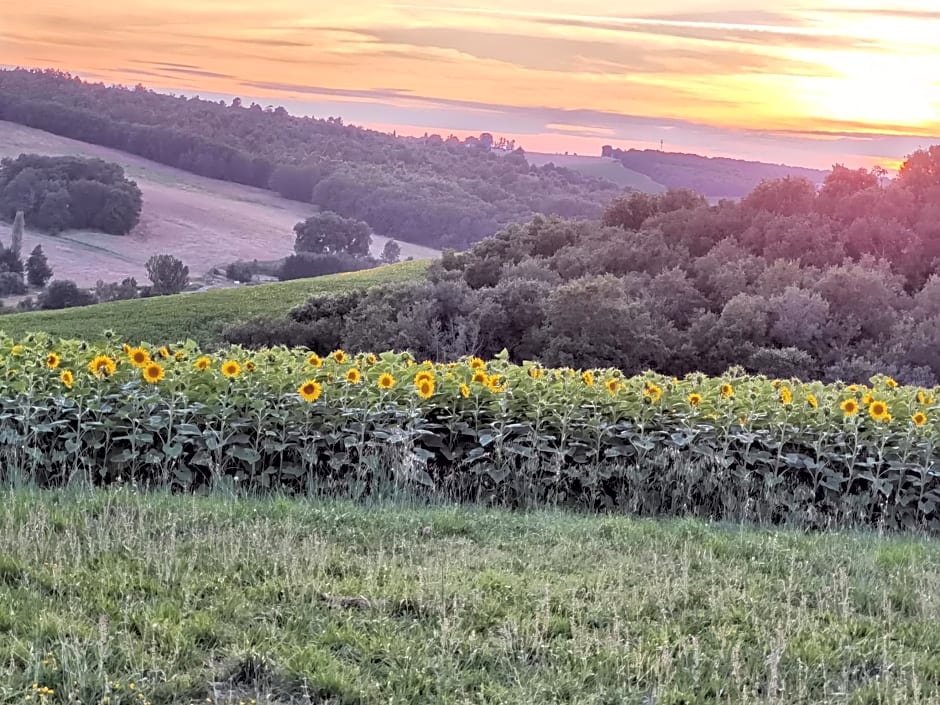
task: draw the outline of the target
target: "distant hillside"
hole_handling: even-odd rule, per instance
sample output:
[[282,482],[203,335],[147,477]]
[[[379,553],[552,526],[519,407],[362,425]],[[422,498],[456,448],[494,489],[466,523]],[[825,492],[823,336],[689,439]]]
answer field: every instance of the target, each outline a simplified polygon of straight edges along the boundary
[[667,190],[665,186],[655,181],[646,175],[627,168],[618,160],[613,158],[581,155],[540,153],[526,152],[526,159],[535,166],[542,166],[551,163],[557,166],[576,171],[587,176],[606,179],[614,183],[622,188],[649,193],[660,193]]
[[687,188],[711,198],[742,198],[763,180],[782,178],[788,176],[805,178],[815,183],[821,183],[828,172],[822,170],[719,157],[707,157],[694,154],[666,152],[652,150],[625,150],[604,146],[601,155],[619,160],[626,168],[644,175],[668,188]]
[[204,176],[277,191],[281,195],[368,222],[377,234],[430,247],[462,247],[497,231],[502,225],[527,219],[535,213],[593,217],[622,189],[610,181],[559,167],[533,167],[519,149],[505,156],[498,152],[499,143],[489,134],[463,140],[432,135],[422,138],[406,138],[346,125],[339,118],[319,119],[292,116],[283,108],[269,110],[235,101],[231,105],[133,88],[88,83],[63,72],[31,70],[0,70],[0,118],[82,141],[117,149]]

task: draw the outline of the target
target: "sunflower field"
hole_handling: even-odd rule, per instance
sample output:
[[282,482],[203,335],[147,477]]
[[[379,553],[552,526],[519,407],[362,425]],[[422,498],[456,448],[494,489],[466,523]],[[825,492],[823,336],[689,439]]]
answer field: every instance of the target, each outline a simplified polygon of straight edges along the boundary
[[617,370],[545,369],[536,364],[472,358],[443,363],[415,360],[407,353],[358,354],[279,348],[251,351],[235,347],[206,355],[191,342],[160,346],[109,342],[94,344],[33,334],[19,341],[0,337],[0,477],[51,486],[77,481],[124,482],[196,490],[223,479],[244,489],[361,495],[393,488],[424,495],[516,506],[550,504],[651,515],[690,515],[815,527],[861,525],[940,531],[940,390],[903,387],[883,376],[864,386],[769,379],[732,371],[720,379],[693,374],[681,380],[650,373],[627,378]]

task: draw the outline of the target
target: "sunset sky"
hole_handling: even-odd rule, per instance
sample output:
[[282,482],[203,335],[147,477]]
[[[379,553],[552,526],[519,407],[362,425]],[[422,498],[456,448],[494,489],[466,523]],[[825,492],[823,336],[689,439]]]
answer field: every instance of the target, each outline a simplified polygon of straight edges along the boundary
[[736,0],[662,0],[656,3],[615,0],[479,0],[460,2],[354,0],[344,3],[319,0],[140,0],[75,2],[0,0],[0,64],[63,68],[95,81],[145,84],[156,89],[279,105],[297,113],[342,116],[347,122],[413,134],[487,132],[514,137],[529,151],[571,151],[598,155],[601,144],[664,148],[826,167],[837,161],[852,165],[891,164],[914,149],[940,141],[940,3],[935,0],[779,0],[754,10],[755,3]]

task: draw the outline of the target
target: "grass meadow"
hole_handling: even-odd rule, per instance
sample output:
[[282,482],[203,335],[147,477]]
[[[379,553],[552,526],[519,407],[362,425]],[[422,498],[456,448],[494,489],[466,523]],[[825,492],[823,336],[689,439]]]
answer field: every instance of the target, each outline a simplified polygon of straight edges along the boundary
[[549,703],[667,705],[710,703],[814,704],[940,703],[940,542],[917,536],[884,536],[871,533],[799,533],[679,520],[656,521],[545,510],[525,513],[455,506],[422,506],[406,499],[357,504],[325,499],[248,498],[218,488],[207,496],[138,493],[134,488],[42,490],[22,487],[4,490],[0,508],[0,703],[151,704],[163,703],[504,704]]

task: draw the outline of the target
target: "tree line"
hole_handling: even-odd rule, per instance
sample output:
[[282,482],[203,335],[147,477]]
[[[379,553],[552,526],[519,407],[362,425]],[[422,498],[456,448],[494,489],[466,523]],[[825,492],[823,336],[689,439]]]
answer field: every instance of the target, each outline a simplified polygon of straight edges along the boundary
[[510,224],[541,213],[572,217],[596,217],[619,189],[611,182],[550,165],[530,166],[520,148],[511,151],[488,134],[463,140],[431,134],[421,138],[399,137],[343,124],[342,120],[290,116],[283,108],[264,108],[256,103],[246,107],[237,99],[230,104],[153,92],[139,85],[134,88],[88,83],[63,72],[15,69],[0,71],[0,118],[64,136],[118,149],[201,175],[273,190],[289,198],[309,202],[348,218],[363,220],[379,235],[429,246],[463,248]]
[[910,155],[898,179],[885,186],[878,173],[837,166],[818,190],[810,181],[791,177],[762,183],[740,202],[724,201],[711,207],[697,194],[677,189],[660,195],[630,194],[611,201],[600,220],[541,217],[508,227],[464,252],[448,252],[431,267],[427,281],[313,298],[283,319],[247,322],[226,331],[228,341],[250,345],[305,345],[321,350],[409,349],[421,358],[444,359],[466,354],[490,356],[506,348],[514,361],[539,360],[551,366],[616,367],[633,374],[651,368],[667,374],[720,373],[735,365],[766,376],[861,381],[881,372],[911,384],[934,385],[940,378],[940,146]]

